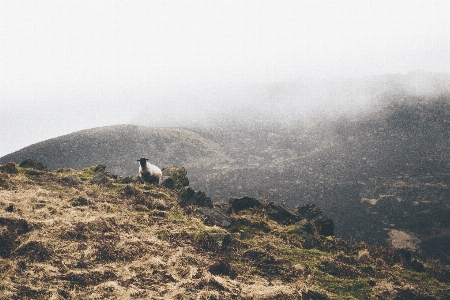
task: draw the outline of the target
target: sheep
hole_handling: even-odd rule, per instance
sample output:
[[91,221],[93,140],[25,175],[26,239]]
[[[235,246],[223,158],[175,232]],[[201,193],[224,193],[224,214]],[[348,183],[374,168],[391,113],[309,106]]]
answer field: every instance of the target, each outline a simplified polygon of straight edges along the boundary
[[140,177],[145,181],[149,183],[156,183],[161,184],[162,180],[162,171],[157,166],[150,164],[146,158],[141,158],[136,161],[139,161],[139,177]]

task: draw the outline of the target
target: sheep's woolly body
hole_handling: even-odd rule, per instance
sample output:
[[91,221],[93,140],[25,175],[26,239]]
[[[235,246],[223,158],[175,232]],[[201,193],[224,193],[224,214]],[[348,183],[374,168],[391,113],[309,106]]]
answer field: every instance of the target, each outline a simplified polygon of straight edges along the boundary
[[158,184],[161,184],[162,178],[162,171],[156,166],[151,164],[147,161],[145,160],[144,162],[141,158],[140,162],[139,171],[139,176],[145,180],[146,181],[151,181],[152,178],[157,179]]

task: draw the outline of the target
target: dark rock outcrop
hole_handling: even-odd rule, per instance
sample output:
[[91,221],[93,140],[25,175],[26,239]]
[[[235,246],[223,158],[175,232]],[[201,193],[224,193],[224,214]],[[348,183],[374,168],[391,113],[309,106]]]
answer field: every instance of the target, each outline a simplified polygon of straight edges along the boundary
[[104,173],[106,170],[106,165],[102,164],[98,164],[94,169],[93,171],[96,173]]
[[161,186],[174,190],[176,189],[176,184],[175,180],[171,177],[167,176],[163,176],[161,184]]
[[300,220],[301,219],[297,216],[293,214],[284,208],[278,203],[272,202],[267,202],[269,203],[264,203],[263,206],[269,218],[281,224],[286,225],[294,224],[295,222]]
[[307,219],[315,228],[320,235],[329,236],[334,236],[334,222],[324,214],[322,210],[318,208],[313,204],[307,204],[297,209],[296,214],[303,219]]
[[178,203],[181,207],[185,207],[189,205],[194,205],[200,207],[208,207],[212,208],[212,202],[210,198],[206,196],[204,192],[198,191],[194,191],[192,188],[188,187],[184,187],[179,191],[178,196],[179,194],[179,199]]
[[62,178],[61,181],[65,184],[70,186],[74,186],[82,184],[82,181],[80,180],[76,177],[71,175],[72,176],[67,176]]
[[232,219],[231,219],[227,209],[225,209],[219,205],[215,205],[212,207],[198,207],[195,212],[196,215],[201,219],[202,219],[204,224],[210,226],[218,226],[224,228],[230,228],[232,225]]
[[90,182],[91,184],[95,184],[108,186],[108,187],[112,185],[110,181],[107,176],[103,173],[98,173],[98,174],[94,176],[94,177]]
[[244,196],[246,197],[240,198],[233,198],[229,200],[229,205],[230,203],[233,212],[236,213],[243,210],[248,209],[254,208],[258,208],[262,207],[262,206],[261,202],[256,199],[248,197]]
[[34,159],[27,159],[23,161],[22,161],[19,166],[23,168],[33,168],[37,170],[46,170],[48,169],[47,165],[46,165],[39,161]]
[[18,170],[15,163],[11,162],[7,163],[3,165],[0,165],[0,172],[2,172],[8,174],[18,174],[19,171]]
[[[187,177],[187,172],[185,168],[184,167],[170,166],[172,167],[164,168],[162,171],[163,178],[165,177],[169,177],[173,179],[174,189],[180,189],[184,187],[189,186],[189,180]],[[169,180],[169,183],[165,183],[167,184],[172,184]],[[163,182],[168,180],[166,178]]]

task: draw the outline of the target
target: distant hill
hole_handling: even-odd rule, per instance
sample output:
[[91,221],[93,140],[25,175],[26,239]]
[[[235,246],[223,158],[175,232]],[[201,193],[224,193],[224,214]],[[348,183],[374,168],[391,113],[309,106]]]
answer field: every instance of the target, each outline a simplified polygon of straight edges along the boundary
[[174,165],[183,165],[189,167],[199,165],[220,165],[226,161],[226,157],[217,144],[191,131],[183,129],[159,128],[153,128],[131,125],[116,125],[89,129],[62,136],[37,143],[0,158],[0,164],[12,161],[19,163],[28,158],[36,159],[46,164],[50,169],[65,168],[82,168],[101,163],[105,164],[111,172],[120,175],[136,175],[138,169],[136,160],[142,157],[149,158],[150,162],[162,167]]
[[137,171],[136,159],[144,155],[159,166],[182,165],[186,167],[193,187],[204,192],[215,201],[226,201],[231,197],[247,196],[278,201],[291,208],[308,203],[319,205],[336,223],[336,236],[348,239],[363,240],[380,244],[395,243],[402,237],[404,243],[398,246],[406,246],[411,250],[449,262],[450,242],[450,98],[446,93],[430,97],[392,94],[381,101],[378,110],[348,117],[324,118],[314,123],[294,122],[287,124],[273,123],[257,120],[245,124],[231,123],[219,127],[190,129],[169,129],[142,127],[131,125],[110,126],[77,132],[33,145],[1,158],[0,163],[14,161],[18,163],[27,158],[34,158],[45,163],[52,169],[65,167],[78,168],[104,163],[114,173],[121,175],[134,175]]
[[[321,206],[336,222],[336,234],[345,238],[383,243],[393,241],[399,232],[406,235],[412,241],[411,248],[449,261],[450,245],[450,113],[450,97],[444,94],[432,97],[390,95],[376,111],[351,117],[335,119],[324,119],[312,125],[298,124],[271,126],[259,126],[239,130],[224,127],[220,134],[210,134],[217,143],[221,141],[233,141],[221,144],[227,154],[241,165],[232,170],[222,170],[218,173],[209,175],[208,181],[200,188],[213,198],[225,199],[237,192],[260,198],[278,199],[290,208],[310,202]],[[227,144],[232,144],[235,148],[226,148]]]

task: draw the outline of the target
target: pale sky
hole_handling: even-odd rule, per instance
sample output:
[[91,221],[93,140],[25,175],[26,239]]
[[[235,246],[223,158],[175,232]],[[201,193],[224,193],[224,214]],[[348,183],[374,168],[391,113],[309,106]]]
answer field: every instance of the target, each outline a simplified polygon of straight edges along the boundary
[[[182,0],[176,1],[94,1],[40,1],[0,0],[0,156],[45,139],[91,127],[130,122],[150,110],[157,112],[162,127],[166,117],[179,117],[182,113],[198,114],[220,108],[219,101],[222,91],[262,82],[274,82],[304,78],[359,77],[392,73],[407,73],[418,69],[430,72],[450,72],[450,1],[423,0],[391,1],[338,0],[332,1],[285,1],[281,0],[195,1]],[[239,104],[239,98],[232,103]]]

